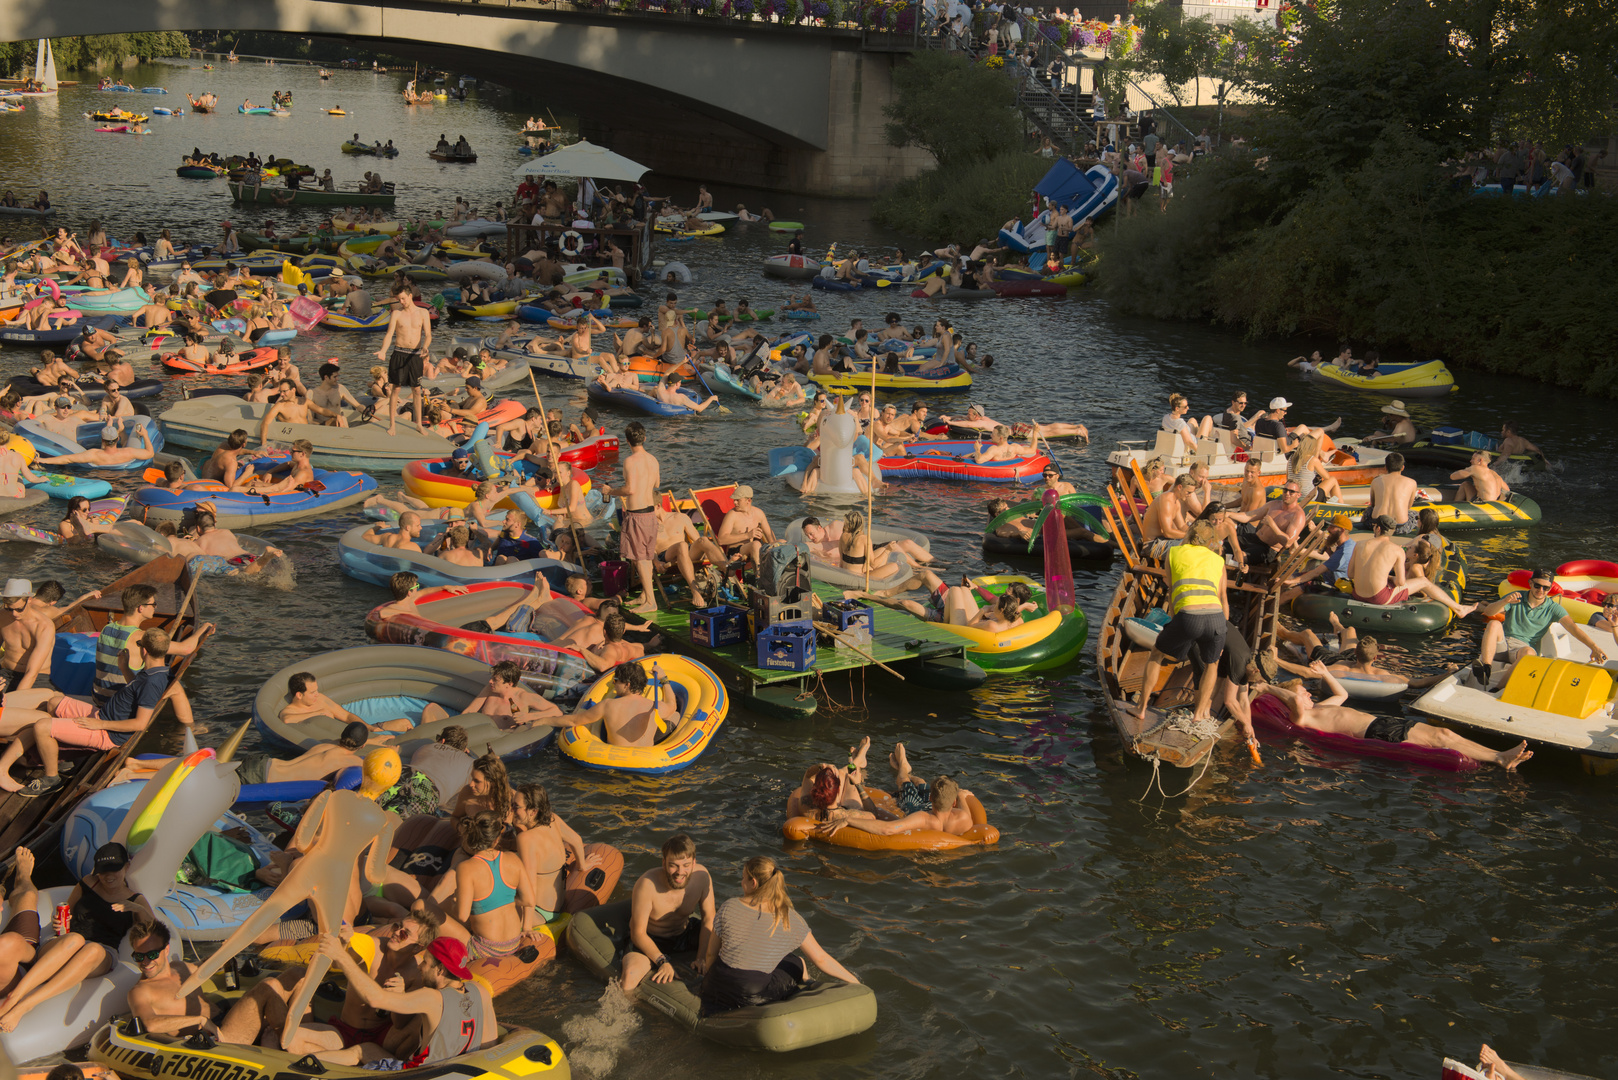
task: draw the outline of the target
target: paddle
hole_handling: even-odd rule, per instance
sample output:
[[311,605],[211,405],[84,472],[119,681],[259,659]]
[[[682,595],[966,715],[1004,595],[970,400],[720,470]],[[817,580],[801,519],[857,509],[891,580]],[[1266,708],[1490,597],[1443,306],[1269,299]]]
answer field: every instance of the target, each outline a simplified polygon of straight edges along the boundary
[[[548,453],[553,475],[559,478],[559,455],[554,442],[550,437],[549,426],[542,397],[537,388],[537,381],[531,366],[529,372],[531,384],[541,416],[542,433]],[[569,511],[569,526],[574,542],[574,553],[582,567],[584,563],[583,550],[576,525]],[[561,500],[562,490],[559,483],[556,499]]]

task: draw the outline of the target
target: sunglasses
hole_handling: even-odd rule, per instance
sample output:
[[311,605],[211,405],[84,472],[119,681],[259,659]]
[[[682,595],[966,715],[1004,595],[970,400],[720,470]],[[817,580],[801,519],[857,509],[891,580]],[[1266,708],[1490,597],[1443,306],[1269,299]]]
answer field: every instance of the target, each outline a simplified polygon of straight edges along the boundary
[[1547,583],[1535,582],[1530,582],[1530,589],[1536,591],[1548,591],[1551,587],[1551,585]]
[[143,964],[148,963],[162,956],[165,950],[162,948],[146,952],[132,952],[130,957],[138,964]]

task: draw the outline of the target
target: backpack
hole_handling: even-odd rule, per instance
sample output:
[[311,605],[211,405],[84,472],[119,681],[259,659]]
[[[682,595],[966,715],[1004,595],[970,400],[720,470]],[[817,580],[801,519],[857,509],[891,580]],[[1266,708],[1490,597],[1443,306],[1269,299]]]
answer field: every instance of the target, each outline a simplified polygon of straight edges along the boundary
[[756,585],[759,591],[781,600],[794,600],[810,589],[809,552],[806,543],[777,542],[764,548],[760,555]]

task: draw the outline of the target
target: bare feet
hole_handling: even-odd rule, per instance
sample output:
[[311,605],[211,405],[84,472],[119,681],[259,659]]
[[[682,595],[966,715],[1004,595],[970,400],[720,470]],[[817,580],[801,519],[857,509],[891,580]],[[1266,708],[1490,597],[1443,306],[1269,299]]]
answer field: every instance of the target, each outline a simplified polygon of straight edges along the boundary
[[1455,610],[1455,618],[1460,619],[1465,618],[1476,610],[1479,605],[1475,603],[1470,605],[1464,605],[1458,606]]
[[18,884],[31,881],[35,865],[35,856],[31,849],[19,846],[14,853],[16,868],[16,880]]
[[1526,740],[1516,747],[1501,754],[1498,763],[1507,771],[1514,771],[1533,757],[1533,752],[1528,750]]
[[1340,635],[1343,630],[1342,624],[1336,612],[1333,611],[1329,613],[1329,621],[1334,633]]
[[911,768],[903,743],[896,743],[894,748],[889,757],[889,764],[895,775],[897,783],[902,784],[910,779],[911,773]]
[[18,783],[11,778],[9,771],[4,772],[0,772],[0,791],[9,792],[16,792],[21,790],[24,785]]

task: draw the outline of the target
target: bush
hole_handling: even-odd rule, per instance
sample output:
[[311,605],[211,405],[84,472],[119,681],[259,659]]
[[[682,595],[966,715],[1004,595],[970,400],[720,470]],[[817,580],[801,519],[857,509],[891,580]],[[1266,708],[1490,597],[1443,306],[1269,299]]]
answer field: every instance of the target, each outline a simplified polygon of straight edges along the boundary
[[932,241],[970,243],[983,238],[992,238],[1009,218],[1028,216],[1032,189],[1049,169],[1052,162],[1036,155],[1008,154],[971,166],[946,170],[937,168],[893,187],[876,199],[871,217],[879,224]]

